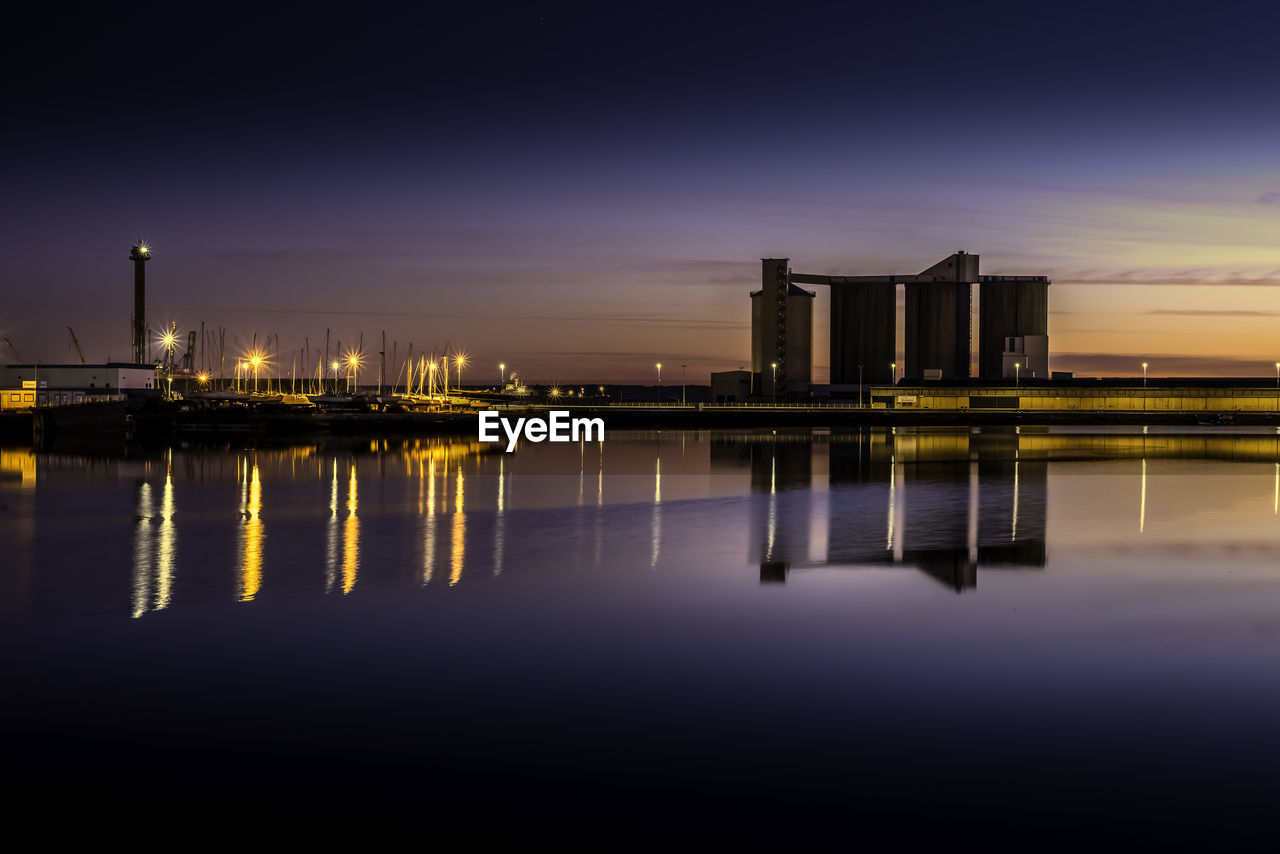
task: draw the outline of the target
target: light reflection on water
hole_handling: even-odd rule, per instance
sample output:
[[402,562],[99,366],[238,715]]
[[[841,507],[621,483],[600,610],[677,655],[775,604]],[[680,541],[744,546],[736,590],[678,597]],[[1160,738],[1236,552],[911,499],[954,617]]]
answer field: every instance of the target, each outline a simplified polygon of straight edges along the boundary
[[[35,744],[27,773],[63,744],[122,746],[118,775],[149,750],[164,772],[142,783],[216,786],[268,772],[287,728],[300,772],[290,781],[321,801],[354,778],[341,758],[354,757],[360,780],[425,802],[455,785],[458,765],[476,772],[481,793],[515,761],[522,800],[548,779],[633,780],[644,794],[675,778],[699,808],[720,793],[758,792],[770,811],[791,800],[803,824],[821,804],[904,803],[911,820],[945,813],[947,828],[990,803],[1003,823],[1020,811],[1120,804],[1201,816],[1207,779],[1221,802],[1269,786],[1280,691],[1269,677],[1280,650],[1280,448],[1276,435],[1215,432],[1022,431],[610,434],[607,447],[528,445],[512,456],[449,440],[252,450],[162,449],[133,456],[38,454],[0,492],[0,538],[15,546],[0,569],[5,608],[6,674],[17,674],[6,747]],[[212,752],[238,747],[226,777],[213,779],[175,744]],[[571,799],[554,792],[537,804],[558,816]],[[77,706],[89,695],[104,716],[87,720]]]
[[[1261,481],[1268,519],[1280,517],[1280,437],[1270,433],[1021,431],[870,431],[840,434],[710,432],[620,435],[588,457],[585,446],[525,446],[512,456],[466,441],[373,442],[367,449],[321,452],[314,447],[221,452],[170,448],[139,459],[97,459],[35,454],[14,486],[34,495],[29,519],[6,517],[6,526],[38,541],[47,527],[35,523],[81,482],[132,482],[129,614],[135,617],[169,608],[217,587],[219,543],[234,524],[239,602],[304,595],[311,577],[317,591],[353,594],[369,578],[377,587],[392,583],[398,563],[415,563],[418,586],[431,586],[438,565],[447,566],[447,587],[548,567],[557,553],[581,569],[643,561],[649,570],[756,566],[760,584],[785,584],[798,572],[823,568],[912,568],[958,592],[976,590],[981,570],[1048,569],[1051,549],[1095,543],[1122,551],[1179,538],[1197,548],[1259,539],[1257,507],[1245,494]],[[23,568],[35,581],[70,571],[54,560]],[[219,510],[226,471],[232,471],[237,495],[233,514]],[[642,530],[628,507],[648,505]],[[104,548],[99,559],[110,568],[119,551]],[[587,477],[595,479],[595,502],[586,499]],[[1194,490],[1166,488],[1195,477]],[[1273,548],[1275,527],[1262,537]],[[38,543],[33,553],[57,554]],[[1124,533],[1125,515],[1137,524]],[[370,546],[378,559],[361,559]],[[275,531],[267,548],[268,520]]]

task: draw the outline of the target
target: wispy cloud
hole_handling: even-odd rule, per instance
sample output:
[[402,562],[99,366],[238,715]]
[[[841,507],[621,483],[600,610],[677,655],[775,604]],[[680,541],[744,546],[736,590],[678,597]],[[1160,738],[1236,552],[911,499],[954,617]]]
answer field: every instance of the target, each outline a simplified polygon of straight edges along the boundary
[[1053,283],[1061,285],[1103,285],[1226,286],[1280,287],[1280,270],[1271,271],[1265,274],[1256,276],[1243,276],[1235,274],[1224,276],[1207,276],[1196,271],[1174,274],[1135,270],[1108,274],[1090,272],[1074,275],[1062,275],[1054,278]]
[[1073,371],[1080,376],[1123,377],[1142,376],[1141,366],[1144,361],[1149,364],[1149,377],[1173,376],[1178,377],[1269,377],[1274,375],[1274,364],[1258,360],[1176,354],[1162,355],[1157,358],[1139,354],[1101,354],[1060,352],[1052,354],[1052,369],[1057,370]]
[[1153,316],[1217,317],[1280,317],[1280,311],[1266,310],[1201,310],[1159,309],[1143,312],[1144,315]]

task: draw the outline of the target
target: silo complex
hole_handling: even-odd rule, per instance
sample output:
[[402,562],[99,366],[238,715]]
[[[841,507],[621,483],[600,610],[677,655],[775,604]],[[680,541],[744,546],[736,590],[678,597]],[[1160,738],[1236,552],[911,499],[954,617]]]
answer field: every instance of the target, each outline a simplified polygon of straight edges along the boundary
[[1049,281],[1045,276],[979,276],[979,256],[959,251],[918,274],[843,276],[792,273],[787,259],[762,259],[762,289],[752,293],[752,353],[757,397],[808,396],[812,358],[812,318],[814,294],[797,287],[800,283],[831,287],[830,379],[832,386],[892,382],[897,349],[897,286],[905,286],[904,357],[898,365],[900,376],[922,379],[949,380],[969,378],[973,347],[972,286],[979,283],[979,376],[986,379],[1009,376],[1048,377],[1047,296]]

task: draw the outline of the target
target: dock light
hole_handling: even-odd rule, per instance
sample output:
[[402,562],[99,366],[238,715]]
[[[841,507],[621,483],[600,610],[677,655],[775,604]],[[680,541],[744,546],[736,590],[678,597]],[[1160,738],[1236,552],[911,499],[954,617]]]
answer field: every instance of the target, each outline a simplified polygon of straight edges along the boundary
[[461,389],[461,373],[462,369],[467,363],[467,358],[465,354],[460,353],[455,356],[455,361],[458,373],[458,388]]
[[352,375],[354,373],[355,386],[358,390],[358,372],[361,365],[361,354],[351,350],[346,356],[346,360],[348,371],[348,391],[351,391]]

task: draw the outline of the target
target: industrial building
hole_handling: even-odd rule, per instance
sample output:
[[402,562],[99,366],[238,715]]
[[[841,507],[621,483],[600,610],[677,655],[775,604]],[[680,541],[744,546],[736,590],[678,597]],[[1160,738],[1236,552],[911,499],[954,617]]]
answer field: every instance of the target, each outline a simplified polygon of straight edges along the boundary
[[1088,379],[1013,381],[983,381],[907,383],[871,387],[868,392],[869,405],[874,408],[942,410],[1019,410],[1029,412],[1087,412],[1258,413],[1280,414],[1280,385],[1255,378],[1218,379],[1163,378],[1145,383],[1127,378],[1093,380]]
[[[813,294],[798,285],[823,285],[831,288],[830,363],[832,390],[895,382],[897,376],[933,380],[968,379],[975,336],[977,342],[979,378],[1049,378],[1047,276],[980,275],[979,256],[961,251],[916,274],[841,276],[794,273],[788,259],[762,259],[762,290],[752,293],[752,358],[757,398],[808,396],[811,387]],[[897,286],[904,287],[904,359],[897,358],[898,303]],[[976,336],[972,321],[974,284],[978,286],[978,328]]]
[[119,400],[135,395],[155,395],[160,393],[154,366],[125,363],[109,363],[100,365],[13,365],[0,367],[0,406],[4,409],[27,409],[33,407]]

